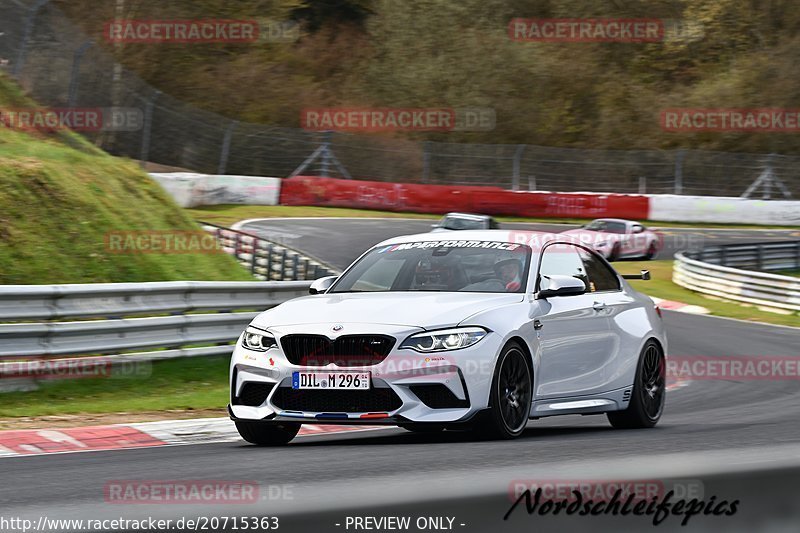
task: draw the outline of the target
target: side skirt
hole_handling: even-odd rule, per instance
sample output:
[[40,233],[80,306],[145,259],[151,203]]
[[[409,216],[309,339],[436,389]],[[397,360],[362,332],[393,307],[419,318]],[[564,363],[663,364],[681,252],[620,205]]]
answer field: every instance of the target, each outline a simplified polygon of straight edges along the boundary
[[571,414],[594,414],[627,409],[633,389],[633,385],[623,388],[594,395],[541,399],[533,401],[529,418],[534,418]]

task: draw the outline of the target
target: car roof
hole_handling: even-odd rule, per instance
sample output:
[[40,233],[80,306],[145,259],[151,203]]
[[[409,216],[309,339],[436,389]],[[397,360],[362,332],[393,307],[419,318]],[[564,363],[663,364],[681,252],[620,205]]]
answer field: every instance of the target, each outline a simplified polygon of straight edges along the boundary
[[488,215],[457,212],[451,212],[445,215],[444,214],[445,218],[450,217],[469,218],[476,219],[487,219],[492,217]]
[[540,231],[528,231],[497,229],[493,230],[459,230],[455,235],[439,233],[424,233],[399,236],[385,240],[374,246],[379,246],[415,242],[438,241],[492,241],[524,244],[532,240],[539,243],[563,239],[566,243],[572,240],[569,236]]
[[597,219],[594,219],[598,221],[615,222],[628,224],[633,223],[639,224],[637,222],[629,220],[616,218],[601,218]]

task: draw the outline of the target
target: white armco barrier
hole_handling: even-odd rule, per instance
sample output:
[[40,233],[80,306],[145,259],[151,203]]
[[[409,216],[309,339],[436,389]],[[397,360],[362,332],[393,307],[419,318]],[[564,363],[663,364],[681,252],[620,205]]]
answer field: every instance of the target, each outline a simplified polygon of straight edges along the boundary
[[771,200],[769,201],[739,198],[695,196],[657,195],[649,195],[649,219],[656,221],[723,223],[775,225],[800,225],[800,201]]
[[265,205],[278,205],[280,193],[281,180],[277,178],[245,176],[211,175],[179,172],[177,173],[154,173],[150,174],[173,198],[181,207],[193,207],[205,205],[232,204]]

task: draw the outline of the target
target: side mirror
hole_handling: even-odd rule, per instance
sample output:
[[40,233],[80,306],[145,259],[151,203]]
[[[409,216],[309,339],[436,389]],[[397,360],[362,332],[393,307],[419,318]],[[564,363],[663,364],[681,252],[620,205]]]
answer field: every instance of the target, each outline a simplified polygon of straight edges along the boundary
[[337,276],[328,276],[326,277],[320,278],[313,281],[309,289],[309,294],[314,295],[323,293],[327,291],[331,286],[337,278]]
[[539,291],[538,298],[546,298],[560,296],[567,296],[584,294],[587,290],[585,282],[577,278],[571,276],[555,275],[542,277],[549,279],[548,287]]
[[623,274],[622,277],[624,279],[648,280],[650,280],[651,276],[649,270],[641,270],[641,273],[637,275],[627,274]]

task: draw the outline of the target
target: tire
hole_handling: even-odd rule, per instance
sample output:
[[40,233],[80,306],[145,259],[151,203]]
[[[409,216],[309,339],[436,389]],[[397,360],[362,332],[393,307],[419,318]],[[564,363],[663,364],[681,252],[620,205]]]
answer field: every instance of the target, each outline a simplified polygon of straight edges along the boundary
[[282,446],[288,444],[297,434],[300,428],[300,424],[288,423],[268,423],[256,421],[239,420],[235,422],[237,430],[242,438],[249,443],[261,446]]
[[494,372],[489,398],[489,408],[474,429],[475,436],[482,439],[512,439],[521,435],[524,431],[529,418],[532,396],[532,374],[528,361],[528,356],[517,342],[511,342],[503,348]]
[[648,248],[646,255],[645,253],[645,258],[646,260],[650,260],[654,259],[655,255],[656,255],[657,251],[655,243],[651,243]]
[[613,262],[619,260],[620,253],[621,247],[619,243],[615,243],[609,255],[608,260],[609,262]]
[[632,394],[628,407],[624,410],[607,413],[608,420],[614,428],[621,429],[652,428],[657,424],[663,412],[666,394],[665,387],[665,360],[663,352],[655,341],[651,340],[645,344],[638,362]]
[[442,425],[430,423],[416,423],[402,426],[404,429],[414,433],[431,434],[440,432],[444,430],[444,426]]

